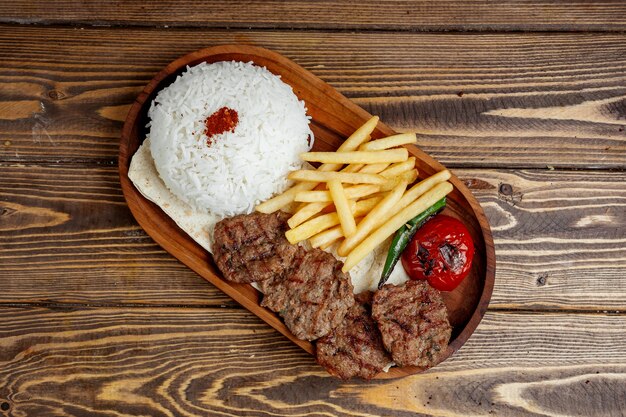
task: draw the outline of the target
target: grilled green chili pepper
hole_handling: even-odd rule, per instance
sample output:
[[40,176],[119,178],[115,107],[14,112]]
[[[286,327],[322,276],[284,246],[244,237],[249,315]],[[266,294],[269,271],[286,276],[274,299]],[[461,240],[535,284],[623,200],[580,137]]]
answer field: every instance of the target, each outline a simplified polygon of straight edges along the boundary
[[412,219],[397,231],[389,249],[378,286],[381,289],[391,274],[402,253],[418,229],[427,221],[445,207],[446,201],[445,197],[435,203],[430,207]]

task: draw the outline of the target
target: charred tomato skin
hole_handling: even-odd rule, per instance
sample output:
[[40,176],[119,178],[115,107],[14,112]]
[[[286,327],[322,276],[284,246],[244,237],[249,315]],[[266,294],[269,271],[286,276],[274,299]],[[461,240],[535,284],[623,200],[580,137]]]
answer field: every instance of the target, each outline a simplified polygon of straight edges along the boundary
[[414,280],[427,280],[431,286],[441,291],[453,291],[470,272],[475,249],[470,233],[463,223],[454,218],[439,214],[423,225],[416,233],[402,255],[402,264],[409,277]]

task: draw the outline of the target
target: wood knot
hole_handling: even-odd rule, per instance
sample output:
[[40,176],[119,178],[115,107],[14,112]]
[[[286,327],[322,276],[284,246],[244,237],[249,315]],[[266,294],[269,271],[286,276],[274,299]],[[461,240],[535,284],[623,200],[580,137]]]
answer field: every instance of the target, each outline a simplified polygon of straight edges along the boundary
[[502,183],[499,188],[499,192],[504,195],[509,196],[513,194],[513,189],[511,185],[507,183]]
[[64,93],[60,91],[53,89],[48,92],[48,96],[53,100],[61,100],[65,98],[66,97]]
[[40,207],[31,207],[9,202],[3,202],[0,206],[0,216],[4,216],[7,220],[3,220],[2,226],[0,230],[4,231],[11,230],[23,230],[28,228],[51,227],[62,224],[70,220],[70,216],[68,213],[60,212],[48,208]]
[[16,212],[16,210],[8,207],[4,207],[0,206],[0,216],[7,216],[12,214]]
[[510,205],[514,207],[518,203],[522,201],[523,195],[519,188],[517,191],[510,183],[500,183],[497,188],[498,192],[497,196],[499,200],[503,201]]
[[546,273],[545,275],[540,275],[537,279],[537,286],[542,286],[546,285],[548,277]]

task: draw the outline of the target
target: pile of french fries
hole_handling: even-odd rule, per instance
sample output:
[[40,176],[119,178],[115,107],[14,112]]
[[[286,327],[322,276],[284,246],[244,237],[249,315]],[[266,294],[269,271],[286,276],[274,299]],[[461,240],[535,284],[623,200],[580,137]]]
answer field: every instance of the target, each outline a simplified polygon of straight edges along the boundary
[[287,178],[296,181],[295,185],[283,193],[257,206],[256,210],[263,213],[271,213],[281,209],[293,214],[288,221],[289,229],[285,237],[293,244],[308,239],[313,247],[324,249],[338,243],[337,254],[345,258],[343,271],[347,272],[402,226],[452,191],[452,185],[447,181],[451,174],[446,170],[437,173],[408,188],[418,177],[415,160],[402,145],[416,142],[415,134],[405,133],[370,141],[370,137],[380,118],[374,116],[358,129],[334,152],[308,152],[300,155],[304,161],[322,163],[317,169],[293,171]]

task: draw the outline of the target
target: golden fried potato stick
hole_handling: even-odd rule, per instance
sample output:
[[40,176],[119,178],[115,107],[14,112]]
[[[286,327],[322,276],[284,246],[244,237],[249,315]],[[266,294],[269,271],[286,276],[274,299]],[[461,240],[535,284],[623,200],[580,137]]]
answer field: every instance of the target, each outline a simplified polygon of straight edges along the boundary
[[340,164],[366,164],[389,163],[402,162],[408,160],[408,150],[404,148],[398,148],[389,150],[371,151],[334,152],[308,152],[300,154],[300,158],[309,162],[316,162]]
[[322,182],[327,182],[331,180],[337,180],[343,183],[360,184],[383,184],[387,181],[385,178],[377,174],[350,173],[342,172],[324,172],[309,170],[299,170],[291,172],[287,177],[292,180],[315,182],[317,183]]
[[357,231],[356,223],[350,209],[350,204],[342,185],[338,180],[333,180],[328,182],[328,187],[339,218],[342,229],[345,236],[351,236]]
[[386,178],[392,178],[412,169],[415,168],[416,157],[410,157],[406,161],[397,163],[392,165],[388,168],[378,173],[382,176]]
[[[380,188],[378,185],[366,184],[356,185],[344,188],[344,190],[348,199],[358,199],[372,194],[378,192]],[[295,197],[295,201],[300,202],[331,202],[332,198],[329,191],[305,191],[298,193]]]
[[337,251],[340,256],[346,256],[362,241],[374,230],[389,219],[396,213],[395,206],[402,197],[408,185],[407,181],[401,181],[386,197],[381,200],[379,204],[372,209],[357,226],[355,233],[350,236],[346,235],[346,239],[341,244]]
[[413,133],[402,133],[399,134],[376,140],[366,143],[360,146],[359,150],[367,150],[371,151],[378,150],[383,150],[407,144],[417,143],[416,135]]

